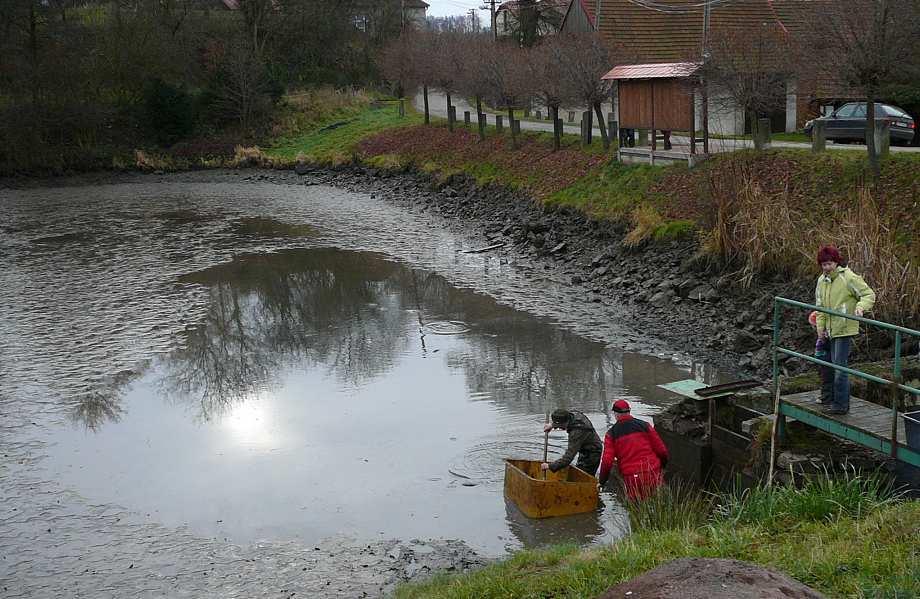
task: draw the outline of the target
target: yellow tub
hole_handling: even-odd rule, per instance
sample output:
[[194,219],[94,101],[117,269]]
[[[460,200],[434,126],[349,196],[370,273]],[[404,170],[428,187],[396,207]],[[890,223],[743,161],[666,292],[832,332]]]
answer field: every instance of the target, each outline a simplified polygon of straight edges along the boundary
[[504,495],[516,505],[522,513],[531,518],[545,518],[589,512],[597,509],[599,499],[596,478],[573,466],[554,472],[547,470],[545,481],[538,461],[513,459],[505,459]]

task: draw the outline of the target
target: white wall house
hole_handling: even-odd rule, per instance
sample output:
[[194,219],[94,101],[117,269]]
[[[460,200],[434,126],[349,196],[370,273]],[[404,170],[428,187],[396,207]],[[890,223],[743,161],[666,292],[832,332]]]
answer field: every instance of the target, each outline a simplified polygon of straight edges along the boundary
[[[701,7],[686,12],[672,13],[654,10],[632,0],[570,0],[562,26],[562,32],[577,32],[596,31],[613,46],[621,48],[620,54],[629,56],[632,64],[674,63],[700,60],[702,55],[703,12]],[[728,2],[712,5],[710,18],[711,28],[732,27],[769,21],[777,24],[791,36],[797,35],[804,23],[805,3],[791,0],[746,0],[742,2]],[[725,94],[717,89],[709,89],[709,130],[711,134],[728,135],[741,135],[750,130],[744,111]],[[788,82],[785,106],[779,107],[771,117],[774,131],[795,132],[805,117],[802,110],[806,105],[797,96],[795,82]],[[701,123],[701,101],[697,98],[697,123]]]

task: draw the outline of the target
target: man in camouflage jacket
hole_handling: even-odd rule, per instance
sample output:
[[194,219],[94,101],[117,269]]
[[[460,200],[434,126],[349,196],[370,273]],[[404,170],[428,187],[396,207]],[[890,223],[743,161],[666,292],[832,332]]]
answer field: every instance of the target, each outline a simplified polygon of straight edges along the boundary
[[590,420],[582,412],[559,409],[553,412],[551,416],[551,423],[547,423],[544,428],[544,432],[548,432],[553,429],[564,429],[568,434],[568,444],[567,449],[563,456],[551,463],[543,463],[541,468],[556,472],[570,465],[577,454],[578,456],[576,467],[594,476],[598,468],[603,450],[603,446]]

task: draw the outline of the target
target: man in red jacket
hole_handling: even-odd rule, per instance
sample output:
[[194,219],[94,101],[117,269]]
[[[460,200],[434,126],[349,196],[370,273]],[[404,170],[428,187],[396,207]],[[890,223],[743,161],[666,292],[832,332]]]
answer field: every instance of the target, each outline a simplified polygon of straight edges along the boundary
[[668,451],[655,429],[648,423],[631,416],[629,403],[622,399],[614,402],[612,409],[616,418],[616,422],[605,435],[603,452],[599,475],[599,483],[602,488],[608,479],[615,460],[624,481],[627,497],[632,500],[641,500],[653,493],[663,482],[662,469],[668,461]]

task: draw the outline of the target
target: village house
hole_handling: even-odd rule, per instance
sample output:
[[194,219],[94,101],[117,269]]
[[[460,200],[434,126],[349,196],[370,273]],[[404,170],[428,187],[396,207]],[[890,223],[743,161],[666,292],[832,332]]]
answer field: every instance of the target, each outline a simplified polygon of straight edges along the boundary
[[[669,0],[660,3],[649,0],[570,0],[562,25],[562,32],[577,32],[596,31],[614,47],[622,48],[632,64],[681,63],[703,61],[704,9],[699,0]],[[806,12],[808,3],[800,0],[727,0],[710,3],[709,36],[729,31],[742,33],[757,24],[766,23],[775,26],[789,36],[804,35],[806,28]],[[751,132],[750,117],[720,90],[710,88],[709,132],[714,134],[740,135]],[[786,80],[786,105],[768,114],[774,132],[793,132],[800,128],[814,107],[808,98],[799,97],[795,80]],[[698,113],[696,123],[703,122]],[[702,110],[698,100],[697,111]]]

